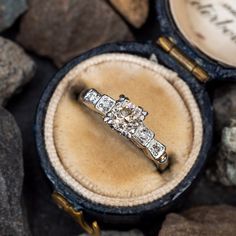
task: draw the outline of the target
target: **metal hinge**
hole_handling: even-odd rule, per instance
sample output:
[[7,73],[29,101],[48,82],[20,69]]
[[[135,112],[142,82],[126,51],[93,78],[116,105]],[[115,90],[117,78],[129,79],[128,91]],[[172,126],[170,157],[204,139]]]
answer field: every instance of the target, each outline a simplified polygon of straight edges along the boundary
[[57,205],[74,218],[79,225],[83,228],[85,232],[92,236],[99,236],[101,235],[99,226],[98,225],[96,221],[93,222],[91,226],[85,221],[82,211],[78,211],[74,209],[70,203],[60,194],[56,192],[55,191],[52,195],[53,200],[55,201]]
[[209,76],[206,71],[205,71],[194,61],[190,59],[182,52],[180,50],[171,39],[164,37],[160,37],[157,41],[158,44],[168,53],[174,58],[189,71],[199,80],[202,82],[205,82],[209,80]]

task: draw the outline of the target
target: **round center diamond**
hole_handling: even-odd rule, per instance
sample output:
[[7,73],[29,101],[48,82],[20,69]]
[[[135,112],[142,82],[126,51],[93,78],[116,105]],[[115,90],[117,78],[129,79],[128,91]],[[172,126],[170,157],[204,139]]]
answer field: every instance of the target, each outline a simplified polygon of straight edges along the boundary
[[113,128],[124,135],[128,137],[131,137],[135,132],[137,128],[142,122],[147,114],[142,108],[135,105],[129,101],[130,100],[126,98],[122,96],[120,98],[112,109],[106,116],[103,120],[110,125]]

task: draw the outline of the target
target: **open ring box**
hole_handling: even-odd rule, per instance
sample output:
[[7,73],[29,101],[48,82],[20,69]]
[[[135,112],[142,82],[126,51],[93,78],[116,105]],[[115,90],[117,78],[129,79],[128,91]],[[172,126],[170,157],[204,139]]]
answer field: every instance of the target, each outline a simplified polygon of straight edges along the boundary
[[[54,190],[54,200],[77,220],[88,233],[95,235],[99,234],[96,222],[91,225],[87,224],[83,218],[83,213],[90,218],[101,223],[124,224],[137,224],[151,221],[157,215],[170,208],[176,200],[184,194],[196,178],[204,164],[211,145],[212,129],[212,108],[205,87],[207,81],[233,79],[236,75],[236,6],[234,0],[227,1],[215,0],[200,1],[184,0],[179,1],[157,0],[156,6],[161,33],[155,42],[149,42],[142,44],[137,42],[108,44],[94,49],[81,55],[70,62],[61,69],[51,81],[44,92],[39,104],[36,121],[36,142],[43,169],[51,182]],[[124,138],[113,131],[105,125],[100,117],[77,102],[75,92],[82,87],[93,88],[116,99],[121,94],[125,94],[133,102],[145,108],[150,113],[145,122],[156,134],[157,139],[166,145],[168,154],[171,159],[170,167],[162,173],[158,172],[153,162],[146,158],[142,152]]]

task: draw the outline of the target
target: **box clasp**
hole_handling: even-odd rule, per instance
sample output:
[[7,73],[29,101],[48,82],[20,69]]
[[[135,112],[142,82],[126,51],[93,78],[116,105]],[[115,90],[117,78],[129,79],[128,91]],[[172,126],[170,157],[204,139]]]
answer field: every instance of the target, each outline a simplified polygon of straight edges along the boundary
[[61,208],[75,219],[75,220],[83,229],[86,232],[90,235],[93,236],[100,236],[100,227],[99,227],[97,222],[95,221],[93,222],[91,226],[86,222],[84,218],[83,211],[79,211],[75,210],[69,202],[60,194],[56,192],[55,191],[52,195],[52,197],[55,202],[58,206],[60,208]]
[[164,37],[159,37],[156,43],[159,45],[168,53],[174,58],[189,71],[199,80],[202,82],[204,82],[208,81],[209,77],[207,73],[194,61],[190,59],[182,52],[180,50],[175,44],[171,39]]

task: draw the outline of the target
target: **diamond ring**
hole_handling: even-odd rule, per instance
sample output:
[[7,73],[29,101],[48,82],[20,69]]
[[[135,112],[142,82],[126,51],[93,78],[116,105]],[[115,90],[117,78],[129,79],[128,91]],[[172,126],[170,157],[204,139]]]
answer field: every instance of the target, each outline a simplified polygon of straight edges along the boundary
[[80,101],[89,108],[98,113],[103,117],[104,122],[110,126],[113,129],[130,140],[131,141],[144,152],[147,157],[153,161],[156,165],[158,170],[163,171],[168,165],[168,157],[166,151],[166,147],[161,143],[154,138],[155,136],[154,132],[145,126],[143,122],[148,114],[143,108],[132,103],[128,98],[123,95],[120,95],[119,99],[115,100],[107,95],[100,93],[94,89],[86,89],[81,92],[79,97],[79,101]]

